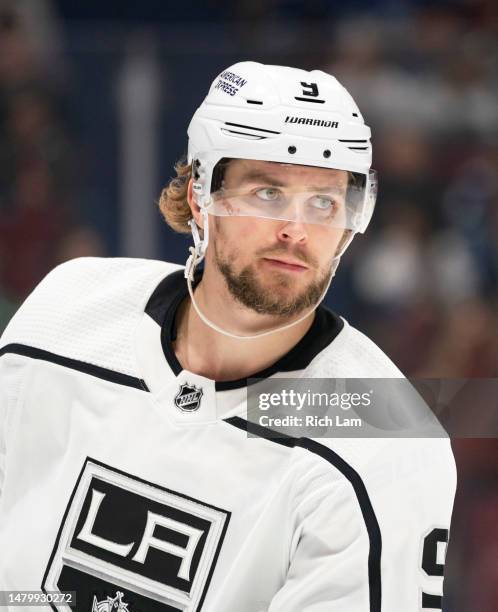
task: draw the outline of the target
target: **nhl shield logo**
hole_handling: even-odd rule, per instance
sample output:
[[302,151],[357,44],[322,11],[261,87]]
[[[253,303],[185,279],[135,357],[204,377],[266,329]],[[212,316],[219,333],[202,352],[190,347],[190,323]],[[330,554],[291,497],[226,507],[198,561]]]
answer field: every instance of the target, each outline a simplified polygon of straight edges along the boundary
[[201,399],[203,393],[202,389],[186,383],[187,384],[182,384],[179,391],[175,397],[175,404],[181,411],[192,412],[198,409],[200,405]]

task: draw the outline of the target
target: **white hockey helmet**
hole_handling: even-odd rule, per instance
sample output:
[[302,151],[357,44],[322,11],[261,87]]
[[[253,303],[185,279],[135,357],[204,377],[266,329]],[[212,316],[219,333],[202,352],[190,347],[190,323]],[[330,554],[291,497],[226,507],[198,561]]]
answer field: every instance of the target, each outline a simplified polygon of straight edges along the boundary
[[199,206],[208,210],[211,200],[213,169],[222,158],[229,158],[270,161],[345,170],[360,176],[356,184],[354,223],[348,229],[364,233],[371,218],[376,198],[376,173],[370,170],[372,154],[370,140],[370,128],[366,126],[359,110],[349,93],[334,77],[319,70],[307,71],[289,67],[266,65],[254,62],[239,62],[220,73],[214,80],[206,97],[195,113],[189,125],[188,161],[193,164],[194,192]]

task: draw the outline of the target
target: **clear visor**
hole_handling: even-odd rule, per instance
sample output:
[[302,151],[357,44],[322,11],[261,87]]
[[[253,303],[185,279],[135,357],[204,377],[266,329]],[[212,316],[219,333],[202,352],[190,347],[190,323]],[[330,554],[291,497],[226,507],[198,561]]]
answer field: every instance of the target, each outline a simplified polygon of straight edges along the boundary
[[[280,172],[275,176],[254,173],[240,176],[240,180],[227,182],[223,181],[222,186],[211,194],[211,198],[206,208],[209,213],[218,216],[254,217],[321,225],[333,228],[340,228],[363,232],[370,219],[375,201],[376,189],[376,174],[373,170],[368,177],[364,174],[338,170],[320,169],[320,173],[310,174],[299,172],[293,175],[291,167],[287,166],[287,173]],[[314,179],[314,185],[307,184],[309,178]],[[236,182],[238,186],[230,186]]]

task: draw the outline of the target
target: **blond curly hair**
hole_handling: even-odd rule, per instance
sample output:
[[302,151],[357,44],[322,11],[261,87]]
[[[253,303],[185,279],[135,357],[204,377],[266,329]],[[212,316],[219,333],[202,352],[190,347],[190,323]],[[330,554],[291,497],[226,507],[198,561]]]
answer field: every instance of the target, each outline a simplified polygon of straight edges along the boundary
[[192,165],[188,163],[187,158],[181,158],[175,165],[175,169],[177,176],[171,179],[168,185],[162,190],[158,204],[160,211],[166,222],[173,230],[182,233],[190,234],[190,227],[187,222],[192,219],[192,213],[187,199],[188,185],[190,179],[192,175]]

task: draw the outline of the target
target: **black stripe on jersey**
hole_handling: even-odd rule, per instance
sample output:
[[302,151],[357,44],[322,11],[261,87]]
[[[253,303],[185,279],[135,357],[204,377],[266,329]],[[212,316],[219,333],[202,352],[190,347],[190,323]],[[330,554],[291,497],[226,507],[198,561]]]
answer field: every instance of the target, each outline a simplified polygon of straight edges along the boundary
[[304,448],[318,455],[330,463],[344,475],[351,484],[355,492],[368,533],[370,545],[368,563],[370,612],[381,612],[381,563],[382,541],[380,528],[366,488],[358,472],[333,450],[311,439],[305,438],[296,438],[276,432],[257,424],[235,416],[223,420],[228,423],[244,431],[288,447],[299,447]]
[[85,362],[69,358],[47,351],[26,345],[20,344],[9,344],[0,349],[0,357],[5,354],[16,354],[35,359],[46,361],[91,375],[110,382],[138,389],[144,391],[149,391],[146,384],[143,380],[123,373],[108,369]]

